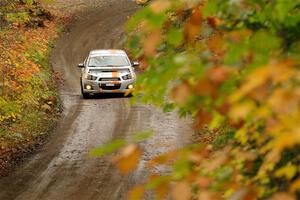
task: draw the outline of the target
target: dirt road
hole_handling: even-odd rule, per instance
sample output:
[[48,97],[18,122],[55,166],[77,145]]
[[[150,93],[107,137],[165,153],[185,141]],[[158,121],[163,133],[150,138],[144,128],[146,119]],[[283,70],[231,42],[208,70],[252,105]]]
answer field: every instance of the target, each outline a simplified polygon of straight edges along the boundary
[[[127,190],[135,184],[143,180],[146,172],[143,167],[144,161],[157,154],[177,147],[187,143],[190,131],[188,123],[179,119],[175,113],[167,114],[151,106],[141,105],[129,106],[129,99],[116,96],[86,100],[80,97],[79,71],[76,67],[77,63],[81,62],[91,49],[108,48],[121,48],[124,33],[123,27],[128,17],[138,9],[135,4],[127,0],[86,0],[94,6],[86,6],[80,16],[70,27],[69,31],[65,33],[57,43],[52,58],[54,68],[62,73],[66,83],[61,87],[61,96],[64,107],[64,113],[57,128],[51,135],[48,143],[37,153],[27,160],[10,175],[0,180],[0,200],[7,200],[13,199],[36,200],[40,199],[59,200],[95,199],[104,200],[119,200],[126,199]],[[114,167],[103,159],[89,158],[88,154],[91,149],[118,138],[127,138],[134,132],[140,131],[152,129],[157,133],[154,137],[143,143],[142,147],[145,153],[137,171],[129,176],[121,176]],[[70,5],[74,2],[85,2],[82,0],[70,1]]]

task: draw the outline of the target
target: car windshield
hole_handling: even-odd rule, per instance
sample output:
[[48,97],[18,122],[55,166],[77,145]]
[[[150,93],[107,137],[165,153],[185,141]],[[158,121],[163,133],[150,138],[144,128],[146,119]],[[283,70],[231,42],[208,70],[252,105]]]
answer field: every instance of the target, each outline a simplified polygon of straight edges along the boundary
[[98,67],[115,66],[128,66],[129,64],[128,59],[124,56],[110,56],[96,55],[98,56],[94,56],[90,57],[88,65],[91,67]]

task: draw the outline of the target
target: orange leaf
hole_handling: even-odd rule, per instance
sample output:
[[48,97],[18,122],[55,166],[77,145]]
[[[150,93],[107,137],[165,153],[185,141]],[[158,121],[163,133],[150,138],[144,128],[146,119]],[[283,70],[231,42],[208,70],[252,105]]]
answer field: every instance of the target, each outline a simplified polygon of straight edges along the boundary
[[190,90],[190,86],[187,81],[186,81],[172,89],[171,97],[174,101],[180,105],[184,105],[187,101],[191,91]]
[[230,148],[228,147],[224,149],[224,150],[216,152],[213,156],[212,160],[205,163],[204,162],[204,167],[207,172],[211,172],[215,170],[227,162],[228,162],[228,155],[230,151]]
[[292,183],[290,187],[290,191],[294,193],[295,192],[300,191],[300,178],[297,179]]
[[166,11],[166,9],[170,6],[170,2],[167,0],[155,0],[157,1],[153,1],[150,5],[151,6],[149,6],[152,11],[157,14],[159,14],[165,11]]
[[198,7],[193,9],[191,16],[189,20],[186,24],[185,29],[184,31],[186,40],[190,41],[194,41],[199,33],[200,32],[203,19],[202,18],[202,14],[200,8],[201,7]]
[[148,0],[136,0],[134,1],[138,4],[143,4],[147,3]]
[[157,46],[159,43],[161,39],[161,31],[159,30],[157,30],[153,32],[149,35],[150,36],[146,38],[144,44],[144,53],[145,55],[150,57],[155,55],[156,54],[156,50]]
[[160,199],[165,199],[168,194],[169,190],[169,186],[168,182],[164,181],[160,184],[159,185],[159,186],[155,188],[155,192],[159,200]]
[[[280,114],[288,114],[298,109],[299,103],[297,98],[294,98],[297,96],[293,93],[294,92],[287,89],[278,89],[274,91],[268,102],[273,109],[275,111]],[[285,106],[282,106],[283,105]]]
[[257,198],[257,192],[252,188],[245,187],[247,188],[243,188],[239,189],[235,192],[233,194],[230,198],[230,199],[235,200],[256,200]]
[[259,86],[254,90],[249,93],[249,97],[250,97],[255,100],[258,101],[262,102],[266,100],[266,99],[270,93],[271,89],[270,91],[271,85],[272,85],[270,81],[267,81],[266,83],[260,86]]
[[139,148],[136,145],[132,144],[127,146],[121,151],[121,155],[117,156],[114,160],[115,163],[116,161],[116,164],[121,173],[123,173],[125,174],[130,172],[136,169],[138,165],[141,154],[141,152]]
[[207,17],[207,23],[214,28],[216,28],[220,23],[221,22],[220,19],[219,19],[216,17]]
[[296,200],[295,196],[292,195],[287,193],[278,193],[274,195],[271,199],[272,200]]
[[199,179],[198,177],[197,183],[200,188],[204,188],[208,187],[212,184],[212,180],[210,178],[204,177],[200,177]]
[[191,197],[191,187],[189,183],[187,182],[179,182],[175,183],[175,184],[172,189],[172,199],[177,200],[189,200]]
[[128,200],[140,200],[144,199],[145,190],[144,187],[140,186],[136,186],[129,192],[128,196]]
[[216,197],[218,196],[213,193],[214,192],[208,191],[201,191],[198,197],[198,200],[218,200],[222,198],[218,197]]
[[177,155],[178,157],[178,152],[176,151],[171,151],[166,153],[165,153],[154,158],[147,163],[147,167],[152,168],[159,165],[166,165],[171,164],[175,159],[176,161]]
[[197,95],[204,96],[214,96],[216,93],[216,86],[206,77],[201,79],[196,83],[194,90],[195,90],[195,94]]
[[215,34],[206,41],[206,44],[209,50],[218,56],[223,56],[225,52],[224,49],[224,41],[223,37],[219,34]]
[[221,67],[214,67],[210,69],[209,68],[208,75],[210,80],[214,83],[218,85],[222,83],[224,81],[229,78],[229,76],[233,71],[232,69],[228,67],[224,67],[220,66]]
[[196,130],[200,130],[204,128],[204,126],[208,125],[211,122],[212,118],[211,114],[207,112],[203,111],[205,110],[200,109],[197,114],[196,118],[194,122],[194,129]]

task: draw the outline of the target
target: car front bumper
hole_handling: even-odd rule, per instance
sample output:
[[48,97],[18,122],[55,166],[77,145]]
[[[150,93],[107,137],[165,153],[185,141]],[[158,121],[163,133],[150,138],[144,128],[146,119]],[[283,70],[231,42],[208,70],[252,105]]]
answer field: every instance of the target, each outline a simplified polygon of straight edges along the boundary
[[[113,81],[102,81],[84,80],[82,82],[83,92],[86,93],[92,94],[107,93],[124,93],[128,92],[133,88],[128,88],[131,86],[129,85],[134,86],[135,80],[136,79],[129,79],[131,80]],[[87,87],[90,86],[91,88]]]

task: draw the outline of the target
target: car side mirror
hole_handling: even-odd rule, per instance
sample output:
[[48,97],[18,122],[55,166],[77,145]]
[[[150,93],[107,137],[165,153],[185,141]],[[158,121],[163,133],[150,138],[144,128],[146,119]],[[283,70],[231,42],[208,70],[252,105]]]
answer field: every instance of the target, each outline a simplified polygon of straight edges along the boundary
[[79,69],[80,68],[84,68],[85,67],[84,63],[79,63],[81,64],[78,64]]
[[133,67],[137,67],[141,64],[137,61],[134,61],[132,64]]

